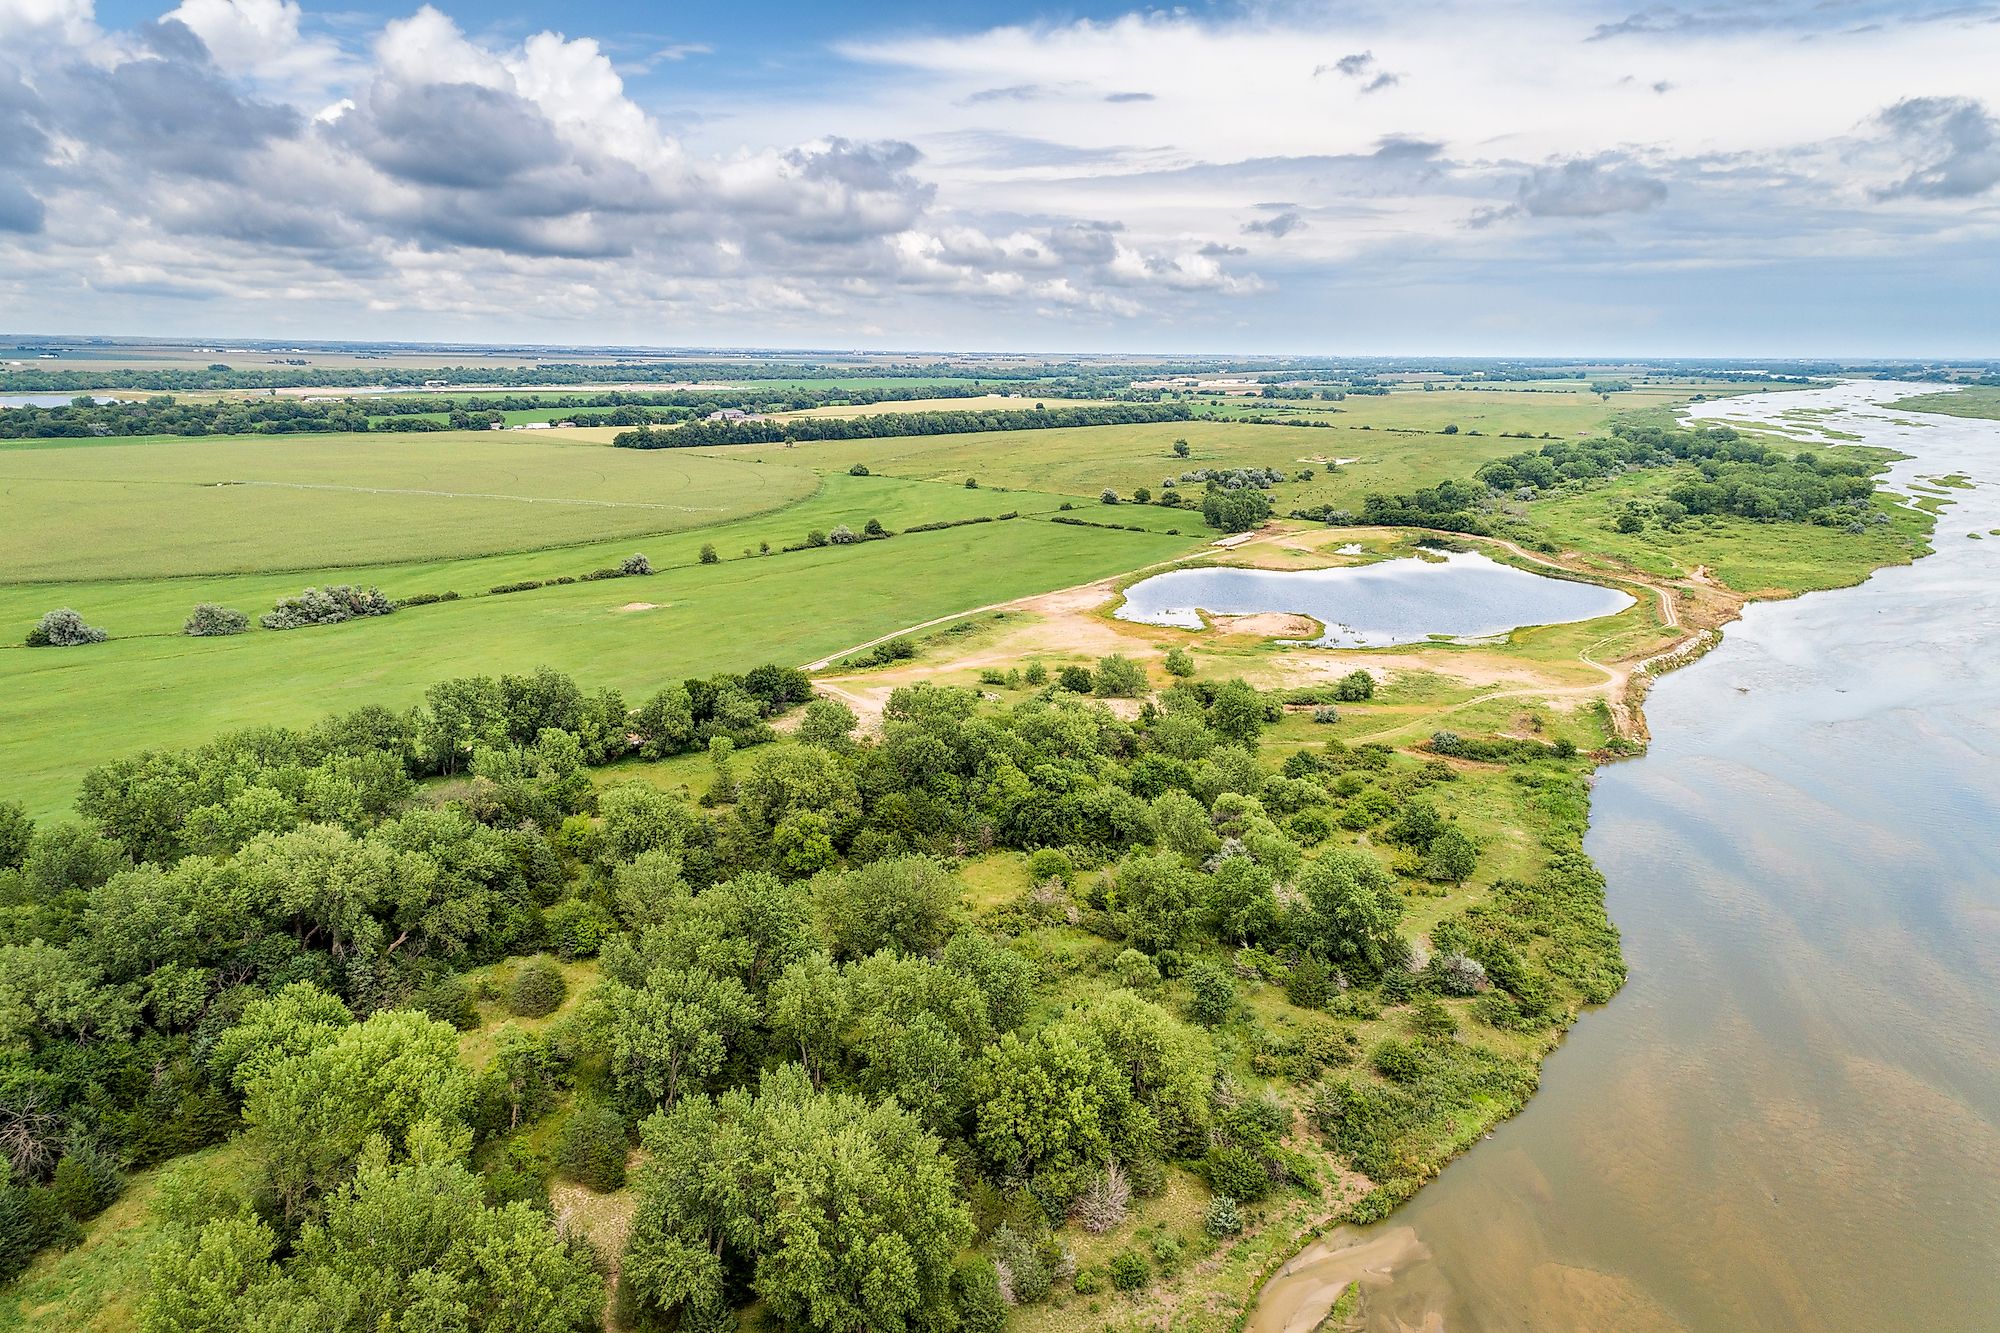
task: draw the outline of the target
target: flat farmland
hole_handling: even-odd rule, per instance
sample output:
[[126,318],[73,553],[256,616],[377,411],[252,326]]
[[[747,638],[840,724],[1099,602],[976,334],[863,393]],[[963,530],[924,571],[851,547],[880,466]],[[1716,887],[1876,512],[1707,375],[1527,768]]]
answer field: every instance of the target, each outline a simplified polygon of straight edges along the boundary
[[[800,443],[795,445],[723,446],[685,451],[715,457],[754,457],[829,472],[844,472],[857,463],[883,474],[950,484],[971,477],[982,483],[1056,491],[1092,498],[1107,485],[1126,497],[1141,486],[1158,493],[1165,478],[1198,469],[1272,467],[1290,475],[1310,466],[1316,471],[1313,481],[1284,487],[1277,497],[1281,509],[1325,503],[1355,505],[1369,491],[1393,491],[1431,483],[1443,476],[1469,476],[1483,461],[1533,447],[1531,442],[1487,436],[1300,428],[1198,418],[1190,421]],[[1354,458],[1335,475],[1325,472],[1325,460]],[[1172,450],[1177,438],[1189,442],[1190,456],[1182,460]]]
[[0,450],[0,582],[163,577],[385,563],[546,547],[623,535],[638,536],[708,525],[798,502],[817,490],[818,479],[805,469],[689,453],[651,457],[542,434],[481,431],[405,435],[273,436],[19,445]]

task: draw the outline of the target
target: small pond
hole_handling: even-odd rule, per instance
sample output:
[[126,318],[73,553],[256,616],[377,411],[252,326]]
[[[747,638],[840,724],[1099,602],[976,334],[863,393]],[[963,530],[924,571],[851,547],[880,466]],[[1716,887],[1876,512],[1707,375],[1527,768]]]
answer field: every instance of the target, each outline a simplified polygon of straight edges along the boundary
[[1199,629],[1203,610],[1213,615],[1292,613],[1308,615],[1326,627],[1317,644],[1340,647],[1379,647],[1425,641],[1433,637],[1484,638],[1526,626],[1576,622],[1613,614],[1633,604],[1631,596],[1610,588],[1542,576],[1507,566],[1475,553],[1452,553],[1443,560],[1401,559],[1354,567],[1297,572],[1214,567],[1177,570],[1148,578],[1131,587],[1115,615],[1123,620]]

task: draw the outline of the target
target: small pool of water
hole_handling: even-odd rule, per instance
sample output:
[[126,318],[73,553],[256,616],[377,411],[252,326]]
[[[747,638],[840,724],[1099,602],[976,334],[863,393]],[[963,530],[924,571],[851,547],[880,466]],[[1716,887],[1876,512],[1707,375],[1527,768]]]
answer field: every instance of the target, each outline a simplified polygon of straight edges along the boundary
[[1631,596],[1614,589],[1538,575],[1507,566],[1475,553],[1453,553],[1441,561],[1402,559],[1356,567],[1302,571],[1202,568],[1171,571],[1134,584],[1115,614],[1119,619],[1166,626],[1200,628],[1202,612],[1218,615],[1293,613],[1310,616],[1326,627],[1314,644],[1341,647],[1380,647],[1424,641],[1433,637],[1484,638],[1527,626],[1576,622],[1613,614],[1633,604]]

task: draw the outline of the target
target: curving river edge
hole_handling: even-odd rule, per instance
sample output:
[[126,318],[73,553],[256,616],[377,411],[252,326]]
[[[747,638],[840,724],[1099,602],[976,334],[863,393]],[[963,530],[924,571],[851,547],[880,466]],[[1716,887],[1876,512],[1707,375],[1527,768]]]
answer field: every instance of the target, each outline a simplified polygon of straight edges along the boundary
[[[1626,989],[1551,1056],[1537,1097],[1382,1225],[1336,1230],[1289,1262],[1263,1289],[1247,1323],[1255,1331],[1313,1329],[1348,1281],[1362,1284],[1359,1326],[1370,1329],[1994,1328],[2000,1298],[2000,890],[2000,490],[1988,483],[1950,491],[1929,558],[1880,571],[1859,587],[1748,607],[1713,654],[1662,681],[1647,704],[1656,740],[1645,758],[1600,773],[1586,846],[1602,870],[1631,971]],[[1705,404],[1694,415],[1799,428],[1791,409],[1832,410],[1814,422],[1911,455],[1884,482],[1907,493],[1925,477],[2000,477],[2000,422],[1896,413],[1892,400],[1935,387],[1864,383]]]

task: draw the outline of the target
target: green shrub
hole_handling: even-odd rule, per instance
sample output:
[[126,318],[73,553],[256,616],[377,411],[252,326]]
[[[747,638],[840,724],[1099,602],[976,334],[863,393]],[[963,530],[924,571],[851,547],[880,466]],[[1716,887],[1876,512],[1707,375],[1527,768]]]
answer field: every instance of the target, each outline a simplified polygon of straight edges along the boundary
[[444,1022],[461,1031],[468,1031],[479,1027],[479,1017],[469,988],[463,978],[455,974],[444,973],[427,980],[412,996],[408,1006],[440,1022]]
[[590,900],[571,898],[554,904],[543,912],[543,925],[550,945],[559,956],[567,961],[594,956],[604,941],[616,928],[616,923],[604,907]]
[[559,1171],[565,1177],[600,1193],[615,1191],[625,1184],[628,1146],[625,1121],[616,1110],[599,1102],[578,1106],[564,1123],[557,1146],[556,1158]]
[[82,1237],[77,1224],[63,1209],[51,1190],[38,1188],[25,1188],[9,1184],[0,1184],[0,1282],[10,1281],[24,1270],[40,1250],[49,1246],[73,1244]]
[[27,637],[26,643],[28,647],[63,646],[76,646],[104,642],[108,637],[107,632],[88,625],[75,610],[64,608],[45,613]]
[[1074,665],[1068,665],[1061,668],[1058,683],[1061,689],[1080,694],[1087,694],[1091,692],[1094,684],[1091,672],[1085,667]]
[[994,1266],[988,1260],[973,1258],[961,1261],[954,1270],[951,1281],[951,1296],[961,1333],[1002,1333],[1008,1318],[1008,1307],[1000,1289]]
[[524,1017],[545,1017],[555,1012],[567,998],[567,983],[562,972],[553,960],[538,956],[527,961],[516,971],[508,995],[508,1006],[511,1013]]
[[1238,1146],[1220,1146],[1211,1148],[1202,1163],[1202,1173],[1215,1193],[1243,1201],[1254,1202],[1263,1199],[1270,1189],[1270,1177],[1262,1161],[1251,1150]]
[[1235,1200],[1227,1195],[1217,1195],[1211,1202],[1204,1216],[1204,1227],[1209,1235],[1218,1239],[1238,1234],[1243,1230],[1244,1224]]
[[244,612],[212,603],[197,603],[184,625],[184,634],[196,637],[225,636],[246,632],[249,626],[249,618]]
[[79,1222],[95,1217],[119,1197],[124,1187],[124,1177],[113,1156],[87,1141],[71,1145],[57,1165],[49,1189],[54,1203],[69,1217]]
[[1113,1257],[1107,1266],[1108,1274],[1113,1286],[1122,1291],[1135,1291],[1147,1285],[1151,1277],[1150,1265],[1144,1256],[1134,1251],[1125,1251]]
[[1225,1022],[1235,1013],[1238,1001],[1234,979],[1227,970],[1212,962],[1202,961],[1189,968],[1183,977],[1189,991],[1188,1015],[1203,1026],[1214,1027]]

